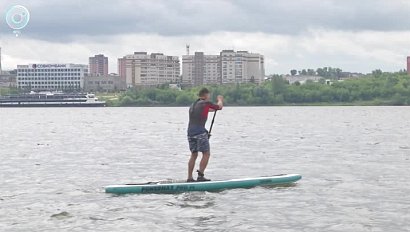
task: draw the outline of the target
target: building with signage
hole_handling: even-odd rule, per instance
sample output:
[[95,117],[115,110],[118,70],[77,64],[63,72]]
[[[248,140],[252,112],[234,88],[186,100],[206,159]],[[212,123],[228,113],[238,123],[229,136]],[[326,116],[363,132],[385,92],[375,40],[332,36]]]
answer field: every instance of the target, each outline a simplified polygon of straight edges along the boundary
[[108,58],[101,54],[97,55],[93,56],[95,57],[89,57],[89,74],[92,75],[96,76],[97,75],[108,75]]
[[180,77],[180,62],[178,56],[168,56],[161,53],[153,53],[149,54],[146,52],[135,52],[131,55],[127,55],[119,59],[118,65],[119,69],[119,75],[125,79],[127,87],[146,86],[155,86],[163,84],[172,83],[178,82]]
[[17,65],[17,86],[18,88],[30,91],[44,91],[67,90],[79,90],[83,89],[84,85],[84,78],[88,73],[88,66],[80,64],[30,64],[26,65]]
[[126,89],[126,85],[125,80],[121,79],[119,75],[111,74],[109,75],[97,75],[85,76],[84,81],[84,91],[89,92],[112,92],[124,90]]
[[246,51],[222,50],[219,55],[206,55],[202,52],[197,52],[193,55],[184,55],[182,61],[182,83],[185,85],[192,85],[194,86],[206,84],[218,84],[241,83],[259,83],[263,82],[265,76],[264,63],[264,59],[263,55]]

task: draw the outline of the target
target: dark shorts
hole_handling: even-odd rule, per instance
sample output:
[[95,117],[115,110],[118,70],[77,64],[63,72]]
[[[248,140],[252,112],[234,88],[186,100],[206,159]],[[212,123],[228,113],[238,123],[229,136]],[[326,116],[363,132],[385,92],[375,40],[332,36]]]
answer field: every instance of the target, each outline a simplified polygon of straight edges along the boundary
[[193,136],[188,136],[189,147],[191,152],[193,153],[196,152],[208,152],[210,149],[209,141],[208,137],[208,133],[204,133],[202,134],[201,134]]

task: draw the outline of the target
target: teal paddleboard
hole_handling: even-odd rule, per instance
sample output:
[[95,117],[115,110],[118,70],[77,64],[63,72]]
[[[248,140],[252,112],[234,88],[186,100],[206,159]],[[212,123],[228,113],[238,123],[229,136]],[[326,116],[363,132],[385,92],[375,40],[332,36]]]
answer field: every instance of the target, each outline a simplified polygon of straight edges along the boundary
[[110,185],[105,187],[105,192],[118,194],[135,193],[143,194],[154,193],[174,193],[194,191],[215,191],[227,189],[240,188],[250,188],[258,186],[271,186],[289,184],[297,181],[303,178],[298,174],[280,174],[282,175],[277,175],[265,177],[249,178],[216,181],[196,182],[183,182],[161,181],[138,184]]

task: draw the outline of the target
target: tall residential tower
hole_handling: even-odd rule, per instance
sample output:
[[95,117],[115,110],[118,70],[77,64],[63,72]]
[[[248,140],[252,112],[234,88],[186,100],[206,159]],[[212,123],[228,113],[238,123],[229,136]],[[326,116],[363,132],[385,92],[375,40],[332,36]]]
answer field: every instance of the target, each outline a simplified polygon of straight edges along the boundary
[[95,57],[89,57],[89,71],[90,75],[95,76],[104,75],[108,75],[108,58],[101,54],[97,55],[93,56]]
[[264,67],[264,58],[262,55],[255,53],[250,53],[247,51],[238,51],[236,52],[232,50],[224,50],[220,52],[221,72],[221,80],[222,84],[231,83],[250,83],[248,82],[257,83],[261,83],[264,79],[265,74]]
[[262,54],[252,53],[245,51],[224,50],[218,55],[206,55],[202,52],[197,52],[193,55],[187,55],[183,56],[182,72],[182,84],[196,86],[206,84],[218,84],[241,83],[261,83],[264,79],[265,74],[264,67],[264,58]]
[[206,84],[220,84],[220,76],[219,55],[206,55],[202,52],[195,52],[195,55],[185,55],[182,57],[183,61],[182,69],[183,77],[183,84],[196,86]]
[[175,83],[179,81],[180,71],[180,62],[178,56],[168,56],[161,53],[153,53],[149,54],[146,52],[135,52],[131,55],[127,55],[122,58],[118,60],[119,75],[126,80],[127,87],[144,86],[155,86],[168,83]]

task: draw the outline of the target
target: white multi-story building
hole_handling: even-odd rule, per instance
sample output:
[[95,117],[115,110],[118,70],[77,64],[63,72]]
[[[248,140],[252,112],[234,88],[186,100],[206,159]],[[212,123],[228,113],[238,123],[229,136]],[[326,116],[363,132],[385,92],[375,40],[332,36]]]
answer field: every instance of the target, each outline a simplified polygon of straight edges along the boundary
[[147,54],[147,52],[135,52],[134,54],[125,56],[119,59],[119,70],[120,76],[125,76],[127,87],[142,86],[154,86],[162,84],[171,83],[175,83],[179,81],[180,71],[180,62],[178,56],[167,56],[161,53],[157,53]]
[[88,66],[79,64],[31,64],[27,65],[17,65],[17,87],[22,89],[31,90],[47,91],[60,90],[78,90],[83,89],[84,85],[84,77],[88,72]]
[[217,84],[240,83],[249,83],[247,82],[259,83],[263,81],[265,76],[264,67],[264,59],[262,55],[245,51],[224,50],[218,55],[206,55],[202,52],[195,52],[195,55],[187,55],[183,56],[182,71],[182,83],[186,85],[192,85],[194,86],[206,84]]
[[264,65],[264,59],[263,55],[258,54],[254,53],[250,53],[246,51],[238,51],[236,52],[232,50],[224,50],[220,53],[221,67],[221,84],[232,83],[249,83],[247,82],[259,83],[263,81],[265,76]]
[[220,83],[220,74],[219,55],[206,55],[202,52],[195,52],[195,55],[186,55],[182,56],[183,63],[182,68],[183,77],[182,80],[183,84],[188,85],[194,85],[194,86],[206,84],[216,84]]

